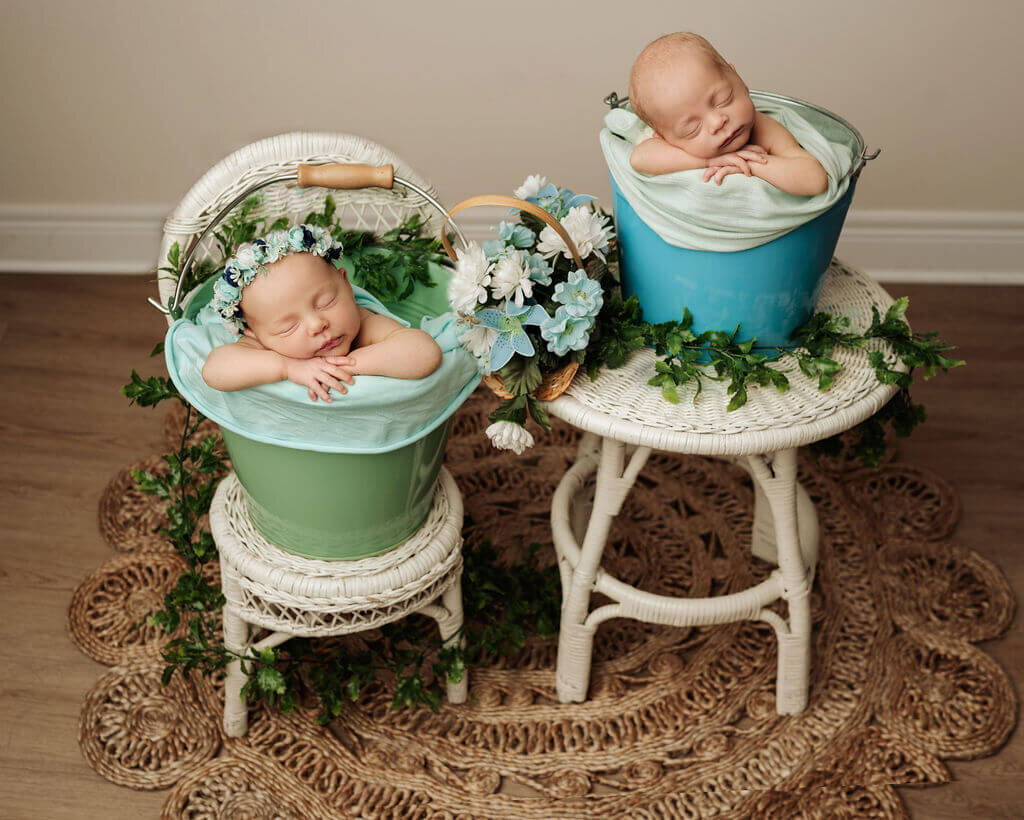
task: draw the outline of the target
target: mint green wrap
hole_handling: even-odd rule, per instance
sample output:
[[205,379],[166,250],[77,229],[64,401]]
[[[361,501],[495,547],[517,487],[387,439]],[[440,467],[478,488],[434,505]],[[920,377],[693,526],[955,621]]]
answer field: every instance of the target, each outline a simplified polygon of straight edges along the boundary
[[[371,376],[357,376],[345,395],[333,395],[333,402],[311,401],[304,386],[285,381],[225,393],[207,386],[201,375],[203,365],[212,348],[235,341],[238,337],[224,327],[209,306],[202,309],[194,322],[180,318],[168,330],[165,341],[165,353],[169,374],[183,396],[207,417],[234,432],[263,443],[317,452],[370,454],[387,452],[407,445],[439,426],[457,409],[480,381],[476,360],[458,344],[454,313],[423,319],[419,326],[435,338],[443,353],[442,364],[432,375],[416,380]],[[362,288],[354,287],[357,304],[408,325]]]

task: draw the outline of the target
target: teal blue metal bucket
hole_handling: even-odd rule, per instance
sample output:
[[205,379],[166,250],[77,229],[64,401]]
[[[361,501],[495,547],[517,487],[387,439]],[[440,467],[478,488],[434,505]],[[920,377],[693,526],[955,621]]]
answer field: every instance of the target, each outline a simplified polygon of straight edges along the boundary
[[786,345],[791,333],[812,316],[853,195],[856,179],[851,179],[847,193],[828,211],[783,236],[754,248],[733,252],[694,251],[669,244],[639,217],[613,180],[613,204],[619,247],[622,283],[625,295],[637,295],[645,320],[654,323],[680,320],[685,305],[693,315],[695,333],[704,330],[733,330],[739,324],[739,340],[756,337],[760,346]]

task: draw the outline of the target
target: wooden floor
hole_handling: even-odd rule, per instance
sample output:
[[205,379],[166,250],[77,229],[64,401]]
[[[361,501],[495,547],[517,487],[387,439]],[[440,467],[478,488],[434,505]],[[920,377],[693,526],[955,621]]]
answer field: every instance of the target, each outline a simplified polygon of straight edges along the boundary
[[[164,331],[163,319],[144,300],[156,290],[144,277],[5,275],[0,277],[0,619],[3,631],[0,701],[0,818],[137,818],[158,816],[165,794],[136,792],[112,785],[92,772],[79,753],[76,728],[83,695],[105,670],[79,652],[67,638],[65,620],[70,595],[83,578],[113,554],[96,529],[97,501],[109,479],[129,462],[159,450],[163,410],[132,409],[118,392],[133,367],[145,375],[163,372],[162,362],[147,355]],[[954,539],[999,563],[1020,598],[1024,587],[1024,431],[1024,288],[891,285],[890,293],[911,295],[910,318],[917,328],[935,330],[958,345],[969,366],[915,389],[915,397],[929,407],[930,420],[901,450],[902,460],[937,471],[954,486],[963,502],[963,517]],[[956,818],[1024,817],[1024,739],[1018,730],[1000,753],[987,759],[950,763],[957,782],[942,787],[902,792],[914,818]],[[1011,674],[1019,691],[1024,677],[1024,632],[1019,617],[1007,635],[984,646]]]

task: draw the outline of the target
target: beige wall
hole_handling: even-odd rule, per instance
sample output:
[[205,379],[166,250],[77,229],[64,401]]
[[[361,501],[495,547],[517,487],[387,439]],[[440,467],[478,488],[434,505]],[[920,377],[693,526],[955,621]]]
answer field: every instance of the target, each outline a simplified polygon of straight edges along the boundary
[[857,200],[858,209],[1022,210],[1024,59],[1021,48],[1024,6],[1019,0],[956,2],[856,0],[776,0],[768,3],[592,2],[324,2],[169,0],[161,2],[1,0],[0,97],[3,101],[0,204],[67,203],[172,206],[201,174],[229,151],[258,138],[293,130],[346,131],[380,141],[435,182],[447,202],[475,193],[509,191],[528,173],[542,171],[565,185],[607,198],[608,187],[597,139],[607,91],[623,91],[631,59],[647,41],[670,30],[691,29],[709,36],[753,88],[776,91],[817,102],[847,117],[883,155],[865,171]]

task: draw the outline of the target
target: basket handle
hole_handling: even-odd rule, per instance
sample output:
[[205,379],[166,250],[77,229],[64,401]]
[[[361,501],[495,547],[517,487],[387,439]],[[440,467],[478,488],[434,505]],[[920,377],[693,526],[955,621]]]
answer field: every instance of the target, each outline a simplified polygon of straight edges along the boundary
[[485,194],[468,198],[457,204],[448,211],[442,224],[440,234],[445,249],[449,257],[453,262],[457,262],[457,256],[444,230],[449,220],[457,213],[472,207],[483,206],[505,206],[529,213],[546,223],[562,238],[570,252],[578,268],[584,269],[583,263],[576,246],[563,226],[549,213],[538,205],[511,196]]
[[297,170],[297,182],[299,187],[322,187],[334,189],[358,189],[372,187],[392,189],[394,184],[394,168],[392,164],[377,166],[361,164],[331,164],[319,165],[299,164]]

